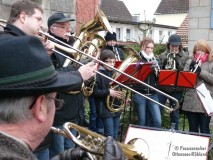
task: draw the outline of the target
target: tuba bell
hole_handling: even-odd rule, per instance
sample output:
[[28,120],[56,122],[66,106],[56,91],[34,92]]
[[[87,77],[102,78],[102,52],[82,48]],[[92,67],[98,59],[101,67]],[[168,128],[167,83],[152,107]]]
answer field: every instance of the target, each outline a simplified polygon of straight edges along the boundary
[[[105,47],[105,41],[100,35],[96,34],[95,34],[90,37],[91,39],[91,41],[89,41],[85,42],[83,46],[81,48],[82,51],[88,54],[97,58],[97,60],[100,56],[100,47],[101,49],[104,45]],[[93,91],[96,79],[96,75],[92,77],[89,80],[85,81],[84,80],[84,84],[82,88],[84,96],[86,96],[87,97],[91,95]],[[80,59],[79,57],[78,61],[83,61],[87,59],[88,59],[88,57],[81,54]],[[97,67],[97,64],[96,65]]]
[[[109,22],[106,17],[102,10],[98,9],[98,11],[95,17],[89,21],[89,22],[84,25],[82,25],[76,40],[73,45],[73,48],[78,49],[80,49],[87,40],[88,37],[93,36],[94,36],[94,34],[100,31],[102,31],[106,30],[110,32],[112,32],[112,29],[109,23]],[[73,56],[74,54],[76,58],[74,59],[79,60],[81,56],[79,54],[78,55],[76,50],[73,50]],[[66,67],[71,61],[70,59],[66,59],[63,65],[63,67]]]
[[[109,96],[107,98],[107,106],[109,110],[113,113],[121,111],[125,106],[127,98],[128,100],[130,96],[130,91],[124,88],[123,87],[116,84],[117,85],[111,85],[111,89],[114,89],[121,92],[121,99],[117,99],[113,97]],[[116,72],[115,74],[113,74],[112,78],[115,79],[127,68],[130,63],[135,63],[139,61],[140,57],[137,52],[132,48],[125,48],[126,51],[124,52],[128,53],[128,56],[122,63],[119,67],[118,70],[122,72]],[[117,104],[115,103],[119,101],[119,103]]]

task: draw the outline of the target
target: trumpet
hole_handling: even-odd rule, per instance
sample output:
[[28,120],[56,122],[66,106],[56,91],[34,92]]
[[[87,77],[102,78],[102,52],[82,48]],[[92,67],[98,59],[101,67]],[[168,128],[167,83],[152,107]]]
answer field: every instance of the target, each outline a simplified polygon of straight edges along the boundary
[[165,66],[165,69],[168,70],[176,70],[176,60],[175,62],[176,53],[169,53],[167,56],[167,62]]
[[[71,46],[57,39],[52,36],[49,35],[49,34],[42,31],[40,31],[40,34],[42,34],[46,36],[50,39],[54,40],[54,41],[59,43],[62,44],[62,45],[57,44],[53,42],[53,43],[57,45],[58,48],[59,46],[61,50],[67,51],[68,55],[69,54],[69,50],[74,50],[90,58],[94,61],[104,65],[114,70],[119,73],[124,75],[133,80],[152,89],[161,94],[162,94],[170,99],[171,99],[175,102],[176,106],[173,108],[167,107],[167,106],[162,104],[139,92],[117,81],[112,78],[109,77],[105,75],[100,72],[96,71],[95,72],[108,79],[125,88],[144,97],[153,102],[165,108],[171,112],[179,108],[179,103],[177,99],[155,88],[147,84],[146,83],[139,80],[134,77],[127,74],[120,70],[113,67],[108,64],[103,62],[95,57],[94,57],[91,55],[86,54],[86,53],[81,51],[81,50],[74,48]],[[58,51],[54,49],[53,50],[53,51],[63,56],[68,59],[77,63],[81,65],[85,65],[80,62]],[[65,46],[62,46],[63,44]]]
[[[102,157],[104,152],[104,147],[106,138],[103,136],[91,131],[87,129],[70,122],[66,122],[63,126],[63,130],[53,127],[51,129],[54,133],[62,135],[67,138],[70,139],[82,149],[85,151],[90,153],[96,155],[95,157],[93,156],[92,155],[93,159],[96,159],[96,157]],[[141,147],[139,148],[133,145],[140,142],[141,146],[143,142],[144,143],[141,139],[136,139],[138,138],[131,140],[126,144],[118,143],[127,159],[136,160],[144,160],[148,159],[149,155],[149,150],[147,144],[143,145],[143,151],[141,151]],[[70,129],[73,129],[77,131],[79,136],[77,137],[73,135],[70,131]]]

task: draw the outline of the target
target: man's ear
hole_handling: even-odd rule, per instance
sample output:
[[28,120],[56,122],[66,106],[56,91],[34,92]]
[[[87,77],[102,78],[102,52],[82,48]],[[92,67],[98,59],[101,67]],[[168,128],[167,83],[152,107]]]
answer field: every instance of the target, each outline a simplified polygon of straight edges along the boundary
[[43,94],[42,96],[40,96],[37,98],[35,103],[32,109],[33,115],[37,120],[41,122],[45,121],[48,113],[48,105],[47,107],[48,103],[46,98]]
[[27,15],[26,14],[25,12],[21,12],[19,16],[19,18],[22,24],[23,23],[24,23],[25,20]]

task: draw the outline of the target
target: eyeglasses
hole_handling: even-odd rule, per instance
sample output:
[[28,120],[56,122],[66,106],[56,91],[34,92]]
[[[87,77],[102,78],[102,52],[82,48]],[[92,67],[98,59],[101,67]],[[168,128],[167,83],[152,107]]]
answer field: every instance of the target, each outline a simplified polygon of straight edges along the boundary
[[113,64],[117,61],[114,60],[107,60],[104,62]]
[[70,25],[66,26],[62,26],[54,25],[52,27],[60,28],[65,30],[70,29]]
[[[63,99],[59,99],[48,96],[44,96],[47,98],[51,99],[55,101],[55,108],[56,110],[60,110],[63,106],[65,103]],[[36,97],[35,99],[31,105],[30,105],[29,109],[32,109],[37,99]]]
[[63,106],[65,103],[63,99],[59,99],[48,96],[45,97],[51,99],[55,101],[55,106],[56,110],[60,110]]

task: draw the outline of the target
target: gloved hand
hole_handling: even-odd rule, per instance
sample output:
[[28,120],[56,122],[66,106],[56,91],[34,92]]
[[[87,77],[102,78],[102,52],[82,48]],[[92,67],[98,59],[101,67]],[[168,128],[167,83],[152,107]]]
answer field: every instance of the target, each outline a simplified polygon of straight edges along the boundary
[[84,152],[81,148],[77,147],[79,148],[69,149],[67,150],[60,154],[59,154],[56,156],[50,159],[53,160],[88,160],[90,159],[85,151]]
[[201,67],[194,61],[192,61],[190,65],[190,71],[192,71],[198,74],[199,75],[201,71]]
[[150,61],[152,64],[151,68],[158,68],[159,64],[158,66],[158,61],[156,60],[152,60]]
[[162,69],[165,69],[165,67],[167,63],[167,59],[165,59],[162,64]]
[[190,65],[190,71],[194,71],[196,62],[194,61],[192,61]]
[[122,151],[120,147],[119,146],[116,141],[114,141],[112,137],[110,137],[110,136],[106,138],[106,140],[104,150],[103,160],[125,160],[125,156],[124,156]]

